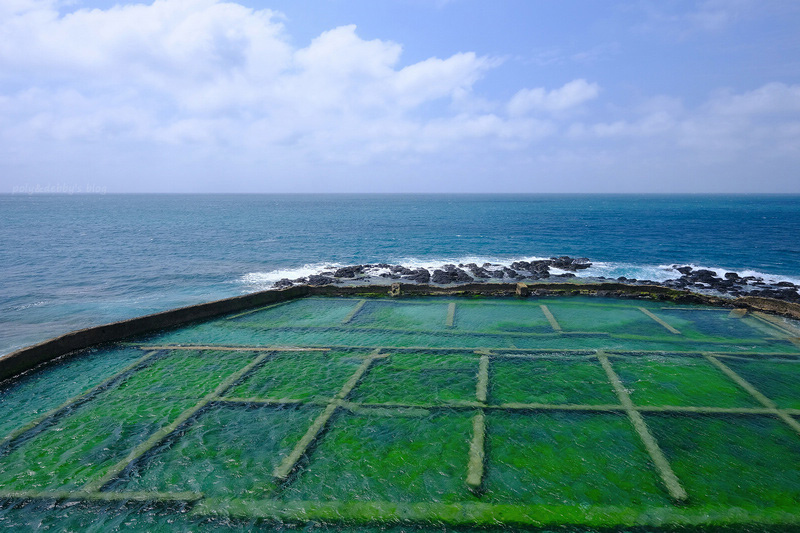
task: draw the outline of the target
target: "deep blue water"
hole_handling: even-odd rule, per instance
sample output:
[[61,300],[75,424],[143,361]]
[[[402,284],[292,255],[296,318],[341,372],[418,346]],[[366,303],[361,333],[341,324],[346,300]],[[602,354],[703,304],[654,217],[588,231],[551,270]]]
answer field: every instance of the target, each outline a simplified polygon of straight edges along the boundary
[[70,330],[179,306],[258,290],[283,277],[296,278],[327,265],[375,262],[430,265],[452,262],[510,262],[517,259],[559,255],[588,256],[597,266],[582,274],[661,279],[676,277],[668,265],[685,264],[765,274],[800,282],[800,196],[460,195],[0,195],[0,354]]

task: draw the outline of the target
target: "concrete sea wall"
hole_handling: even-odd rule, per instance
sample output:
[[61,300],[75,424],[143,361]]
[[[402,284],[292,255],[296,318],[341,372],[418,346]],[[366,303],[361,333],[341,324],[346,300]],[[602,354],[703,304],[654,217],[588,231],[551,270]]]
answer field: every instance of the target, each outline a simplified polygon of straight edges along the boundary
[[539,282],[529,284],[479,283],[442,287],[418,284],[368,285],[330,285],[315,287],[303,285],[280,290],[269,290],[185,307],[71,332],[43,342],[17,350],[0,358],[0,380],[8,379],[44,363],[85,348],[122,340],[151,332],[173,328],[222,315],[312,295],[323,296],[371,296],[378,297],[399,296],[486,296],[505,297],[584,296],[649,299],[749,309],[800,319],[800,304],[760,297],[723,298],[693,293],[655,285],[628,285],[620,283],[550,283]]

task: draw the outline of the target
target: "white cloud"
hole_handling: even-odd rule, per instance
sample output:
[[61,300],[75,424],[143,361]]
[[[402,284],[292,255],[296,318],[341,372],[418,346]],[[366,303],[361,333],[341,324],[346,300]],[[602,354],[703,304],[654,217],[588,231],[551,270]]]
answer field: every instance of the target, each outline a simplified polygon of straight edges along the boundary
[[[150,5],[124,5],[105,10],[79,10],[60,16],[53,3],[19,0],[0,23],[0,83],[18,90],[0,89],[0,137],[82,142],[93,139],[182,144],[205,143],[211,147],[240,144],[256,151],[276,143],[322,159],[359,161],[381,151],[416,151],[478,137],[505,142],[514,131],[527,136],[523,123],[497,117],[487,110],[492,106],[470,96],[473,85],[500,61],[465,51],[445,58],[434,57],[399,68],[402,45],[389,41],[360,39],[355,26],[342,26],[322,33],[304,47],[292,47],[278,13],[216,0],[157,0]],[[441,101],[439,113],[418,113],[420,107]]]
[[709,112],[721,115],[752,115],[792,113],[800,112],[800,85],[789,85],[773,82],[756,89],[739,94],[728,91],[720,92],[707,105]]
[[510,115],[515,116],[523,115],[533,111],[558,112],[575,107],[597,97],[601,88],[595,83],[590,83],[583,79],[577,79],[567,83],[560,88],[547,91],[543,88],[523,89],[516,93],[508,104],[508,111]]
[[692,109],[687,109],[673,98],[657,97],[631,110],[628,117],[606,122],[576,123],[568,128],[566,136],[579,142],[599,142],[603,143],[624,142],[628,144],[673,151],[673,157],[685,158],[692,154],[719,161],[762,160],[787,156],[796,157],[800,150],[800,85],[788,85],[780,83],[769,83],[755,89],[738,93],[723,91],[713,94],[708,100]]
[[578,75],[563,86],[506,87],[513,96],[500,101],[478,83],[503,61],[468,51],[403,64],[403,45],[385,39],[363,39],[354,25],[331,28],[303,45],[293,44],[281,14],[221,0],[162,0],[101,10],[77,10],[60,15],[55,0],[6,0],[0,4],[0,190],[12,174],[43,172],[39,160],[44,153],[52,169],[108,173],[109,166],[127,175],[152,174],[148,186],[159,188],[186,167],[203,174],[207,183],[226,183],[229,164],[242,190],[269,175],[287,182],[284,190],[304,186],[318,191],[312,182],[294,182],[296,176],[353,175],[352,165],[362,165],[382,175],[408,169],[407,183],[422,184],[425,174],[481,172],[491,184],[504,167],[506,191],[515,188],[514,175],[577,172],[603,164],[611,176],[615,161],[619,166],[714,157],[731,165],[773,157],[794,163],[800,155],[800,86],[765,82],[748,91],[716,91],[701,105],[688,106],[675,96],[657,96],[642,103],[612,102],[617,86],[600,86]]

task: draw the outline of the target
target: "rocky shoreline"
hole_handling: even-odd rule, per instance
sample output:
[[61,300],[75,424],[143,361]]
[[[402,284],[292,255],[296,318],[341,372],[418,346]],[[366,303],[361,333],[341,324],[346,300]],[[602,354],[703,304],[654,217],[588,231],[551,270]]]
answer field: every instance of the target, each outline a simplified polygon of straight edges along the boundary
[[[372,282],[380,278],[387,281],[447,286],[455,284],[505,282],[534,282],[540,280],[554,280],[577,277],[575,272],[590,268],[593,264],[587,257],[574,258],[567,256],[539,260],[514,262],[508,266],[490,263],[447,264],[435,269],[415,268],[384,263],[355,265],[326,270],[308,276],[295,279],[284,278],[274,283],[274,288],[286,288],[298,285],[320,286],[345,283]],[[757,276],[741,276],[734,272],[726,272],[721,277],[714,271],[672,264],[672,268],[681,276],[664,281],[656,281],[641,279],[594,277],[581,278],[590,281],[610,281],[632,285],[657,285],[680,290],[731,297],[748,296],[757,296],[792,302],[800,303],[800,286],[788,281],[769,282]],[[560,272],[554,274],[551,268]]]

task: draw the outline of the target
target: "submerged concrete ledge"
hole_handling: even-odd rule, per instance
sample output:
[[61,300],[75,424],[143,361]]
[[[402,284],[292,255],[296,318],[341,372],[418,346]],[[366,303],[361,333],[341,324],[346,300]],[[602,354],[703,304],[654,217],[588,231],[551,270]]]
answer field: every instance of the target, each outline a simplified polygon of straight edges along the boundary
[[177,327],[231,313],[244,311],[307,296],[414,297],[433,296],[540,297],[585,296],[656,300],[744,309],[800,319],[800,304],[770,298],[746,296],[733,299],[695,293],[657,285],[630,285],[622,283],[587,283],[578,281],[561,283],[535,282],[529,284],[509,283],[477,283],[447,286],[439,286],[422,284],[356,285],[295,286],[285,289],[274,289],[175,309],[75,331],[18,350],[0,357],[0,380],[8,379],[42,364],[78,350],[107,343],[120,341],[134,336]]

